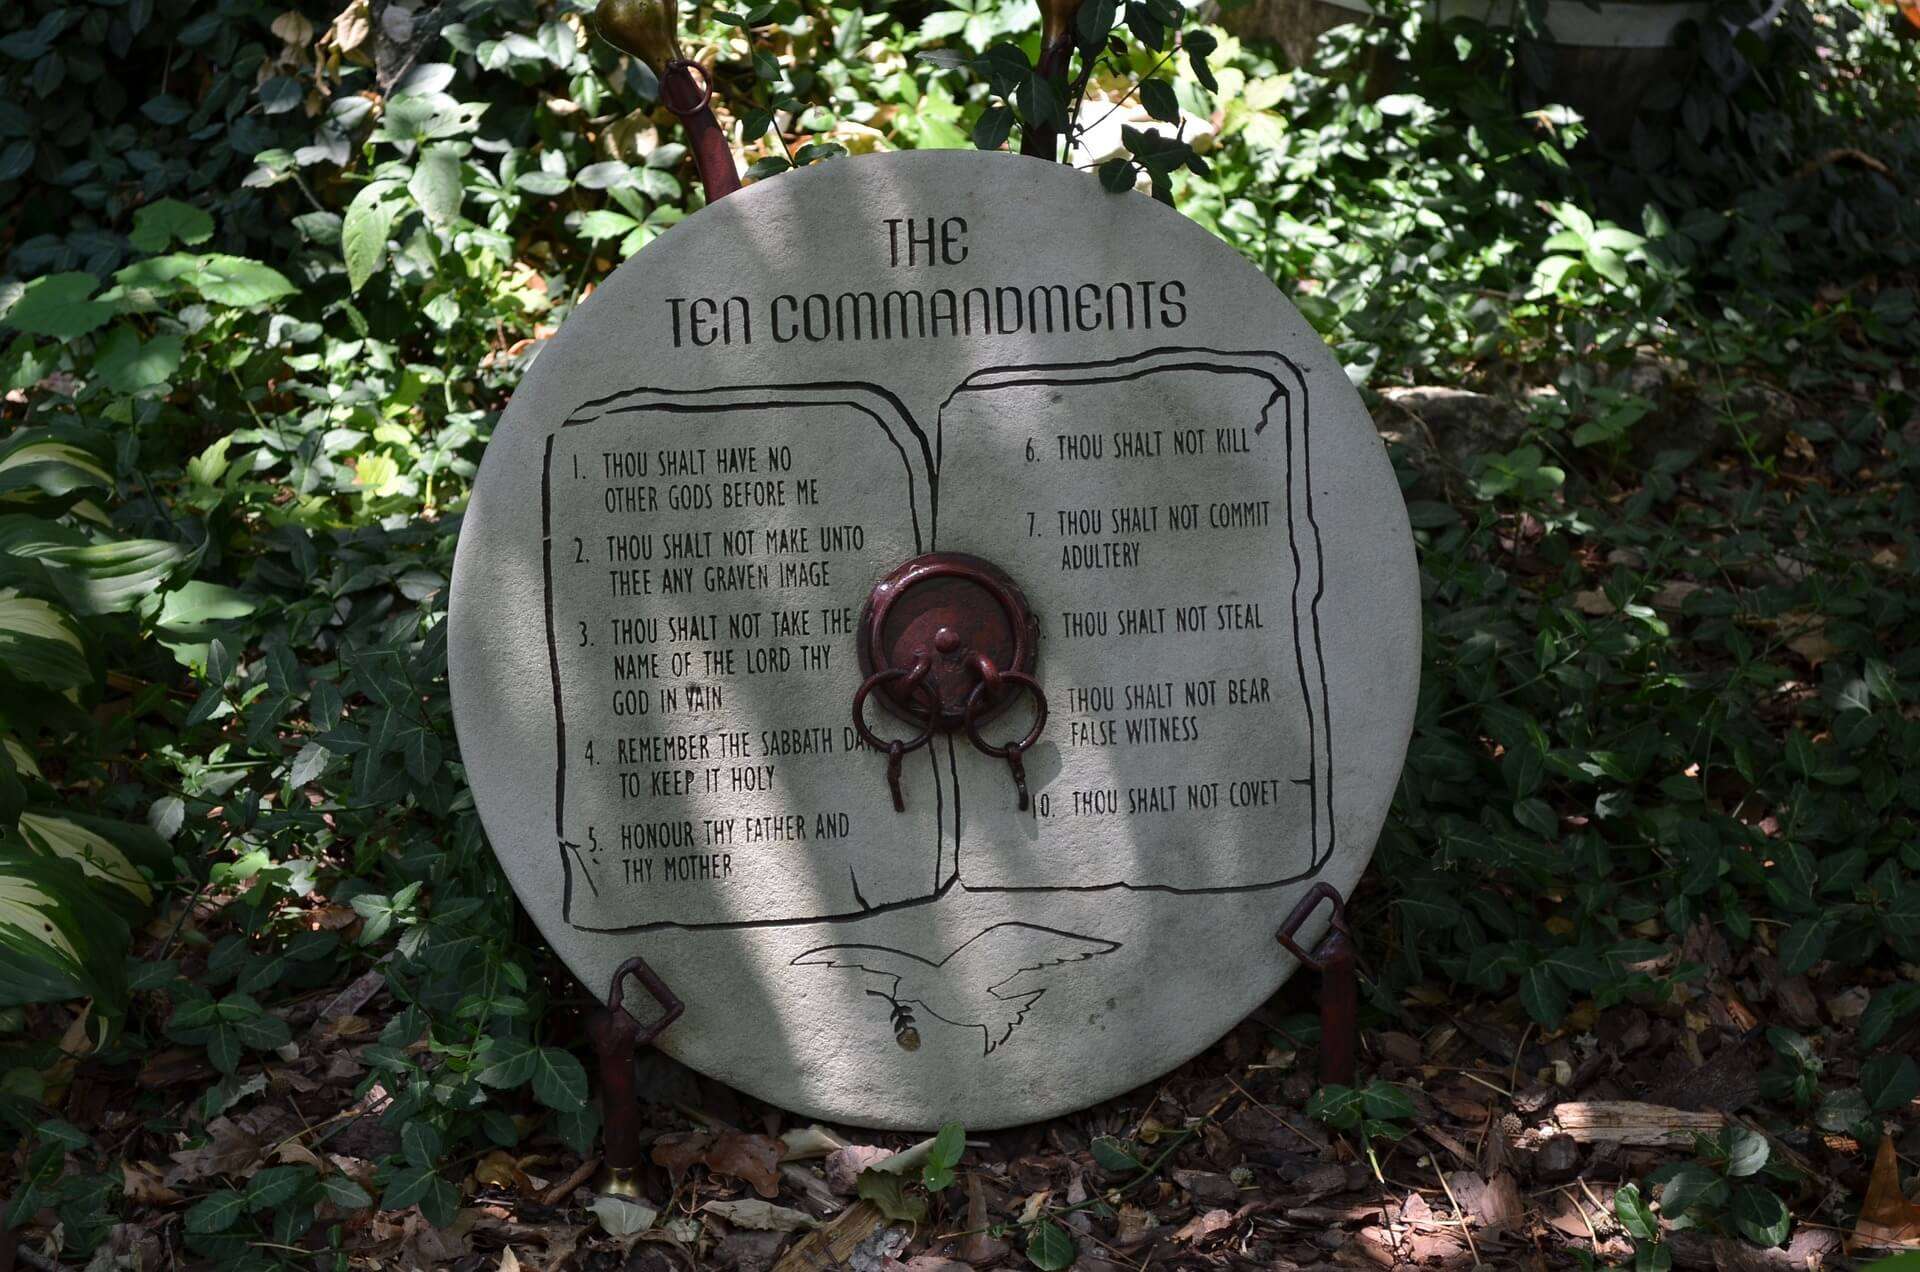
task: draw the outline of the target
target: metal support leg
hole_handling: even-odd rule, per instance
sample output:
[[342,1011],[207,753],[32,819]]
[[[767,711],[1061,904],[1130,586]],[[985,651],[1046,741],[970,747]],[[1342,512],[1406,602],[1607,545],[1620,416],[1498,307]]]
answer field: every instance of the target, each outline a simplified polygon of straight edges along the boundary
[[[635,1066],[637,1048],[651,1044],[685,1011],[682,1003],[642,958],[636,957],[623,962],[613,975],[606,1006],[595,1011],[587,1026],[597,1054],[603,1107],[603,1168],[592,1185],[598,1193],[634,1198],[642,1196],[639,1179],[641,1164]],[[664,1014],[645,1027],[623,1007],[624,984],[631,975],[661,1007]]]
[[[1344,900],[1330,884],[1318,883],[1301,899],[1276,934],[1277,941],[1305,965],[1320,973],[1321,1036],[1319,1046],[1320,1084],[1352,1086],[1356,1073],[1357,991],[1353,940],[1346,924]],[[1332,903],[1332,917],[1326,934],[1311,952],[1301,949],[1293,938],[1323,900]]]

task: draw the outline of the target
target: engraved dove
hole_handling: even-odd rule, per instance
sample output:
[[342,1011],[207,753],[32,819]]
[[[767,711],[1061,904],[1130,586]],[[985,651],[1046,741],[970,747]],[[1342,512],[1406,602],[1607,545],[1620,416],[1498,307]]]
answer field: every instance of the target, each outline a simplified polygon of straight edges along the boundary
[[1120,949],[1119,943],[1021,922],[1001,922],[985,929],[937,961],[891,947],[869,944],[845,944],[816,947],[791,959],[792,965],[850,968],[869,977],[866,993],[889,1000],[896,1039],[907,1050],[920,1044],[909,1003],[948,1024],[982,1031],[985,1055],[1004,1044],[1047,989],[1043,972],[1062,965],[1081,962]]

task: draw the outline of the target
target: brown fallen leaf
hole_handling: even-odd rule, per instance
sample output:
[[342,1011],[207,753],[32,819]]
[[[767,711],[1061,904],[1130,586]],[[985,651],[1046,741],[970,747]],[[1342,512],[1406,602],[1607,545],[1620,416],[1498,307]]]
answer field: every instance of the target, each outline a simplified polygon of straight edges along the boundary
[[779,1189],[779,1165],[784,1147],[778,1139],[734,1130],[728,1130],[721,1133],[705,1156],[706,1165],[715,1173],[745,1180],[764,1198],[777,1197]]
[[670,1132],[659,1136],[653,1143],[650,1154],[653,1161],[667,1170],[673,1185],[677,1190],[686,1172],[694,1165],[701,1162],[714,1137],[707,1132]]
[[1574,606],[1578,611],[1589,616],[1602,617],[1614,613],[1616,609],[1615,604],[1600,590],[1582,590],[1575,593]]
[[133,1203],[145,1205],[174,1205],[182,1200],[181,1196],[164,1182],[160,1168],[154,1164],[130,1160],[122,1163],[123,1193]]
[[1224,1209],[1213,1209],[1195,1217],[1173,1234],[1173,1241],[1181,1243],[1189,1243],[1201,1241],[1231,1227],[1233,1223],[1233,1213]]
[[1128,1249],[1146,1240],[1160,1225],[1151,1211],[1128,1202],[1119,1208],[1116,1219],[1116,1232],[1112,1244],[1119,1249]]
[[784,1147],[778,1139],[729,1129],[716,1134],[703,1132],[671,1133],[658,1137],[651,1151],[652,1160],[667,1169],[676,1189],[688,1169],[695,1163],[705,1164],[714,1174],[745,1180],[765,1199],[775,1198],[779,1190],[779,1165]]
[[809,1216],[797,1210],[754,1199],[718,1200],[705,1203],[702,1209],[716,1215],[738,1227],[777,1233],[799,1231],[815,1226],[815,1221]]
[[207,1126],[210,1142],[199,1148],[179,1150],[170,1154],[174,1165],[166,1169],[163,1181],[170,1186],[200,1182],[215,1176],[245,1174],[259,1159],[264,1148],[261,1139],[234,1120],[223,1116],[214,1118]]
[[1882,1135],[1874,1163],[1865,1199],[1860,1210],[1852,1243],[1856,1246],[1897,1247],[1920,1248],[1920,1204],[1906,1199],[1900,1187],[1897,1156],[1891,1136]]

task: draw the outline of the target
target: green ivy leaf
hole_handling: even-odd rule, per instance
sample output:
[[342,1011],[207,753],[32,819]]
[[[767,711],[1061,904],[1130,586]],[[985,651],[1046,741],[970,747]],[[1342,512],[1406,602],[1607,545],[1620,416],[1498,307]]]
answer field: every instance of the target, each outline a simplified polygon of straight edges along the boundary
[[1144,1164],[1127,1143],[1114,1136],[1095,1137],[1090,1146],[1093,1160],[1101,1169],[1116,1173],[1131,1173],[1144,1169]]
[[1728,1129],[1727,1162],[1725,1172],[1729,1177],[1741,1178],[1755,1175],[1765,1166],[1770,1154],[1770,1144],[1766,1137],[1759,1132],[1736,1126]]
[[408,1121],[401,1130],[401,1146],[406,1159],[415,1166],[430,1168],[437,1162],[443,1147],[443,1139],[438,1130],[429,1122],[417,1118]]
[[320,1180],[321,1193],[328,1202],[343,1210],[355,1210],[369,1206],[373,1199],[360,1184],[344,1174],[330,1174]]
[[1784,1242],[1791,1225],[1791,1217],[1784,1203],[1768,1189],[1756,1184],[1746,1184],[1735,1190],[1730,1208],[1730,1214],[1740,1232],[1750,1240],[1764,1247],[1776,1247]]
[[1791,926],[1780,940],[1780,971],[1787,976],[1798,976],[1808,971],[1824,957],[1832,927],[1831,920],[1816,917],[1802,919]]
[[1139,82],[1138,89],[1142,104],[1152,118],[1177,125],[1181,118],[1182,112],[1172,85],[1161,79],[1149,79]]
[[1058,1272],[1071,1266],[1077,1257],[1077,1249],[1073,1240],[1063,1227],[1049,1219],[1040,1219],[1030,1230],[1026,1245],[1026,1253],[1030,1263],[1046,1272]]
[[221,1189],[204,1198],[187,1211],[185,1218],[185,1228],[190,1233],[206,1235],[226,1231],[247,1213],[247,1203],[245,1195],[235,1189]]
[[1637,1185],[1629,1183],[1618,1189],[1614,1196],[1614,1209],[1616,1217],[1630,1236],[1638,1241],[1653,1241],[1659,1236],[1659,1222],[1651,1207],[1643,1197]]
[[579,1061],[568,1052],[552,1047],[540,1047],[535,1054],[532,1075],[533,1092],[538,1100],[555,1110],[568,1110],[585,1106],[588,1095],[588,1086],[585,1072]]
[[1920,1068],[1913,1056],[1899,1053],[1885,1053],[1871,1058],[1860,1067],[1861,1090],[1872,1110],[1877,1113],[1889,1113],[1905,1107],[1920,1091]]

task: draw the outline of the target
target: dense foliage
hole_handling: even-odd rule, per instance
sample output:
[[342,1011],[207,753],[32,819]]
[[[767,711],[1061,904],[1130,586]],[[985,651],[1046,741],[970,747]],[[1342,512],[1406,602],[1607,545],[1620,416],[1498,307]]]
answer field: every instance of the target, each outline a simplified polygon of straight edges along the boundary
[[[1118,190],[1138,182],[1232,242],[1288,289],[1392,423],[1420,546],[1429,633],[1417,736],[1370,891],[1370,1009],[1384,1022],[1449,993],[1517,1001],[1533,1029],[1581,1034],[1613,1003],[1678,1004],[1809,976],[1868,996],[1858,1017],[1776,1031],[1769,1118],[1799,1143],[1813,1125],[1871,1141],[1920,1087],[1910,1048],[1920,1004],[1920,620],[1916,526],[1920,119],[1915,54],[1878,3],[1789,4],[1765,37],[1704,25],[1694,71],[1658,90],[1620,146],[1602,150],[1538,80],[1538,34],[1398,15],[1326,36],[1317,70],[1299,71],[1166,3],[1086,5],[1077,73],[1061,84],[1032,75],[1038,15],[1024,2],[835,7],[783,1],[740,14],[701,12],[698,45],[752,174],[884,148],[999,145],[1033,122],[1127,118],[1117,149],[1094,127],[1072,157]],[[363,1056],[401,1141],[368,1190],[296,1158],[192,1198],[184,1238],[202,1256],[254,1264],[343,1240],[343,1217],[376,1202],[447,1221],[460,1201],[444,1158],[549,1133],[583,1148],[596,1130],[563,1004],[581,996],[520,929],[465,788],[449,722],[443,613],[460,508],[491,426],[538,346],[593,283],[700,202],[687,156],[650,74],[594,39],[570,0],[454,4],[20,0],[0,11],[0,380],[0,824],[1,1112],[18,1137],[7,1227],[56,1216],[69,1251],[92,1249],[125,1201],[117,1158],[59,1114],[82,1065],[123,1069],[184,1046],[217,1076],[184,1111],[149,1093],[141,1135],[193,1135],[262,1093],[259,1057],[286,1052],[326,998],[371,970],[402,1006]],[[1780,1242],[1792,1208],[1844,1223],[1848,1203],[1789,1171],[1759,1201],[1697,1180],[1726,1157],[1648,1181],[1667,1218]],[[1658,1266],[1660,1226],[1632,1212],[1646,1262]],[[1472,419],[1429,417],[1427,401],[1469,402]]]

